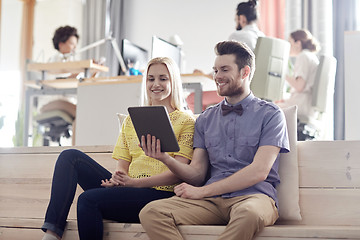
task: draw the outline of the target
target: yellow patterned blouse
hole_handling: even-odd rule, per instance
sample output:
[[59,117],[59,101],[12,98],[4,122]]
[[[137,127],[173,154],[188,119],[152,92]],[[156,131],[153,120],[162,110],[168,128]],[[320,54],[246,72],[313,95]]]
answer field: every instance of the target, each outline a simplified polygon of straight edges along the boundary
[[[127,116],[122,124],[122,128],[113,152],[112,157],[117,160],[122,159],[130,162],[129,171],[128,173],[131,178],[141,178],[148,177],[162,173],[169,169],[162,162],[153,158],[146,156],[143,151],[138,145],[139,141],[134,128],[131,118]],[[180,148],[180,152],[168,153],[168,154],[173,157],[177,155],[182,156],[190,160],[192,159],[193,151],[193,139],[195,119],[192,115],[182,111],[175,110],[169,114],[170,120]],[[174,185],[169,186],[156,186],[154,189],[166,191],[173,191]]]

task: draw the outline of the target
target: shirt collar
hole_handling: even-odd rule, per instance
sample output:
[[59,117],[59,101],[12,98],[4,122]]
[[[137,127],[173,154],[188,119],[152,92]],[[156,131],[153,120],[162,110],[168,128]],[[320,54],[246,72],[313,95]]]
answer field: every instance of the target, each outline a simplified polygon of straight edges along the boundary
[[244,27],[241,29],[251,29],[258,30],[257,24],[254,22],[249,24],[248,24]]
[[251,91],[250,94],[245,98],[239,102],[233,105],[229,104],[226,99],[226,98],[223,100],[225,105],[232,106],[236,106],[240,104],[241,104],[244,110],[246,107],[254,98],[255,97]]

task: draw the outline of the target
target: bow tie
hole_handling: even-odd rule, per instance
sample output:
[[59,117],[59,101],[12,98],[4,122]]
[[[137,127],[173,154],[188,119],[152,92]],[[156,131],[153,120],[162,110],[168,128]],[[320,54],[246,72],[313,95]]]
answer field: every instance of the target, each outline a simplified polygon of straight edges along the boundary
[[241,116],[243,112],[243,109],[241,104],[235,106],[231,106],[223,104],[221,106],[222,111],[222,115],[224,116],[233,111],[239,115]]

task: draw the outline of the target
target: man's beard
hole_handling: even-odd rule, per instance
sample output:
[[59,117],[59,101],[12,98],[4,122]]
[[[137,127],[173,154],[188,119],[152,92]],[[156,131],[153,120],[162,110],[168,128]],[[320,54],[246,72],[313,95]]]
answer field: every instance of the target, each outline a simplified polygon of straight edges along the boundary
[[242,28],[240,24],[238,24],[236,28],[236,30],[240,31],[241,29],[242,31]]
[[230,97],[241,95],[244,93],[244,89],[241,85],[241,87],[231,87],[224,91],[220,92],[218,88],[218,92],[217,90],[219,96]]

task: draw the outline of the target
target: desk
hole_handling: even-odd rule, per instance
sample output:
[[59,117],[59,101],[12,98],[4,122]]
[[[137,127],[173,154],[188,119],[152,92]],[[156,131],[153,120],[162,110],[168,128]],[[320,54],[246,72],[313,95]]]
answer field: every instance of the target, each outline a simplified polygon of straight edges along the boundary
[[46,80],[48,73],[52,74],[69,73],[78,73],[84,71],[86,77],[90,77],[90,74],[101,71],[102,72],[108,72],[108,67],[96,64],[91,60],[84,60],[82,61],[64,62],[42,63],[31,63],[27,64],[27,71],[41,72],[41,79],[29,80],[25,82],[26,88],[25,97],[24,126],[23,145],[28,147],[29,133],[29,125],[33,123],[30,119],[30,113],[32,102],[34,96],[57,95],[76,95],[78,82],[84,80],[82,79],[79,80],[75,78],[63,79],[50,80]]
[[47,75],[48,73],[53,74],[74,73],[78,73],[84,71],[85,78],[87,78],[91,77],[91,73],[96,72],[108,72],[108,67],[94,63],[94,61],[90,59],[90,60],[75,61],[63,62],[38,63],[31,63],[27,64],[27,71],[37,71],[42,73],[42,75],[41,80],[45,80],[47,79]]
[[[141,84],[142,76],[119,76],[109,79],[102,79],[99,81],[88,79],[78,84],[77,97],[76,130],[76,145],[113,145],[117,139],[119,131],[119,124],[117,118],[116,113],[128,114],[127,109],[130,106],[136,106],[140,105]],[[201,113],[202,109],[202,93],[203,89],[214,91],[217,87],[212,80],[201,74],[187,74],[182,76],[183,84],[183,88],[190,88],[195,91],[195,98],[197,99],[195,107],[195,113]]]

